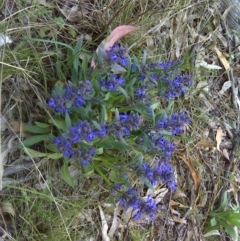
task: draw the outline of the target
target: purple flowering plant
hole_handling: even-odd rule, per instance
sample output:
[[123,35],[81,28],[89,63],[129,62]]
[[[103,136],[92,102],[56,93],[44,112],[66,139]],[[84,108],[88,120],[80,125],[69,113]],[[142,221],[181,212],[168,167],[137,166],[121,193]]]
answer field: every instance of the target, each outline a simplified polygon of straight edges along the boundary
[[[146,185],[151,188],[160,183],[165,184],[172,191],[176,190],[177,185],[171,159],[172,155],[176,149],[174,142],[174,136],[182,134],[185,126],[190,123],[191,119],[184,110],[177,112],[172,112],[172,104],[176,98],[186,95],[188,89],[192,84],[192,77],[182,72],[183,61],[179,60],[163,62],[163,61],[148,62],[145,53],[141,61],[136,56],[130,56],[128,48],[115,44],[105,51],[103,44],[94,58],[95,68],[91,67],[88,60],[84,59],[82,63],[78,60],[72,61],[72,79],[62,86],[58,84],[55,85],[45,107],[52,113],[47,130],[51,125],[51,134],[44,133],[46,148],[51,153],[52,157],[54,153],[64,158],[65,168],[63,179],[71,185],[74,185],[67,171],[68,164],[74,164],[85,172],[93,171],[105,180],[109,188],[109,195],[115,199],[116,203],[124,209],[131,207],[134,214],[133,219],[139,219],[147,215],[152,220],[157,216],[157,206],[153,198],[149,195],[146,200],[140,197],[138,190],[131,184],[138,179],[142,185]],[[82,46],[78,43],[78,51]],[[150,158],[155,163],[149,163]]]

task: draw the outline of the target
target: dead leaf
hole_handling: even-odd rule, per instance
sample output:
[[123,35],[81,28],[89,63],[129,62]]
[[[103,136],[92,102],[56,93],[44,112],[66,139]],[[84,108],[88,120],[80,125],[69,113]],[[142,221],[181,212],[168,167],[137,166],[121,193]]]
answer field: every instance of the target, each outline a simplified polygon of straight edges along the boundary
[[172,199],[176,199],[181,197],[186,198],[187,197],[183,191],[179,189],[178,189],[173,193],[172,198]]
[[195,191],[196,197],[198,197],[200,186],[201,181],[197,173],[197,172],[192,165],[191,161],[188,157],[187,159],[183,156],[181,156],[181,158],[185,163],[188,167],[190,171],[192,177],[194,181],[195,187]]
[[207,140],[205,139],[200,140],[199,143],[198,141],[196,145],[200,147],[207,147],[211,148],[212,146],[212,144]]
[[173,220],[176,222],[184,224],[188,224],[187,223],[186,219],[183,219],[176,216],[172,216]]
[[217,130],[216,138],[217,144],[217,150],[221,152],[220,147],[221,142],[222,140],[223,132],[220,126]]
[[100,214],[102,225],[102,237],[103,241],[110,241],[110,240],[107,233],[108,229],[108,225],[106,220],[105,215],[103,211],[101,206],[98,206]]
[[170,200],[170,207],[172,207],[176,206],[180,208],[189,208],[189,206],[186,206],[173,200]]
[[230,161],[229,156],[227,149],[224,148],[222,152],[223,156],[228,160]]
[[225,57],[219,49],[215,46],[214,50],[218,56],[219,59],[227,72],[230,70],[230,65],[226,58]]
[[15,216],[15,212],[13,207],[11,203],[7,202],[3,202],[5,203],[1,203],[1,211],[5,214],[9,214],[13,217]]
[[0,47],[8,43],[12,43],[12,39],[11,41],[10,37],[7,36],[1,33],[0,34]]
[[227,91],[230,87],[231,89],[232,83],[232,81],[226,81],[222,87],[221,91],[217,92],[221,95],[223,95],[225,91]]
[[217,65],[209,64],[204,60],[202,60],[199,64],[199,66],[201,66],[207,69],[212,70],[216,70],[221,69],[223,68]]

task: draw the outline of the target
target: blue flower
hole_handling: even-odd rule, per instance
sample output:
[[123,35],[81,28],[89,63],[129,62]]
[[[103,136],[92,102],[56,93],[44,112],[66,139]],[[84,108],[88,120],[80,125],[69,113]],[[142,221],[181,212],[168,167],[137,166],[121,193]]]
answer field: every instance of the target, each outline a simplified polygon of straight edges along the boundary
[[137,114],[133,112],[129,113],[131,114],[123,113],[122,112],[119,116],[119,119],[115,121],[114,126],[114,132],[116,136],[123,135],[121,134],[128,136],[130,135],[131,131],[135,131],[139,129],[143,121],[142,117]]
[[71,158],[75,157],[76,153],[76,152],[72,146],[72,144],[70,140],[62,137],[56,137],[54,140],[54,144],[57,146],[61,153],[66,157]]
[[147,201],[144,201],[140,202],[139,208],[137,212],[134,216],[133,218],[136,220],[137,220],[141,219],[142,215],[147,215],[148,218],[152,221],[156,218],[157,208],[157,206],[155,200],[149,195],[148,194]]
[[173,112],[173,114],[169,117],[163,117],[157,122],[155,126],[155,130],[162,129],[170,130],[172,131],[172,135],[174,135],[174,136],[179,134],[182,133],[183,129],[183,126],[191,122],[191,118],[186,114],[184,110],[181,110],[179,114],[177,112]]
[[143,102],[147,102],[145,101],[148,100],[147,88],[143,87],[139,87],[135,92],[135,99],[139,100]]
[[114,74],[110,76],[106,79],[104,79],[100,81],[100,85],[106,88],[107,90],[112,91],[117,90],[118,87],[124,85],[125,83],[125,78],[124,80],[123,76]]
[[102,123],[101,128],[99,131],[98,129],[94,130],[95,135],[101,137],[102,138],[108,135],[108,126],[103,124]]
[[156,174],[156,172],[153,168],[152,169],[148,163],[144,162],[141,167],[141,171],[140,171],[143,176],[148,180],[149,180],[152,185],[156,185],[158,180],[158,178]]
[[168,162],[161,162],[161,160],[158,164],[156,169],[159,176],[162,181],[162,182],[166,183],[173,192],[176,188],[176,181],[175,183],[174,178],[175,180],[172,167]]
[[74,143],[78,143],[83,140],[90,142],[94,140],[96,136],[96,135],[95,131],[94,131],[89,123],[85,120],[84,121],[80,121],[69,128],[70,136],[71,141]]
[[48,106],[55,111],[62,114],[69,113],[70,113],[70,109],[66,107],[66,99],[59,95],[59,96],[54,97],[50,98],[48,102]]
[[110,47],[110,50],[106,50],[106,54],[107,60],[111,63],[116,63],[124,67],[126,67],[126,66],[128,62],[128,49],[117,44],[113,45],[115,46]]
[[76,158],[80,160],[83,167],[84,166],[88,166],[89,164],[93,159],[93,157],[96,153],[96,149],[94,148],[86,149],[82,148],[76,152]]
[[85,99],[84,101],[81,95],[76,95],[73,103],[73,106],[79,107],[85,105],[86,103]]
[[156,202],[150,197],[152,196],[148,196],[146,201],[141,198],[134,189],[135,188],[129,188],[119,199],[118,197],[117,203],[126,210],[127,209],[131,207],[132,209],[133,207],[133,211],[136,211],[134,217],[132,218],[136,219],[134,220],[141,219],[143,215],[147,217],[151,220],[154,220],[156,216],[157,209]]

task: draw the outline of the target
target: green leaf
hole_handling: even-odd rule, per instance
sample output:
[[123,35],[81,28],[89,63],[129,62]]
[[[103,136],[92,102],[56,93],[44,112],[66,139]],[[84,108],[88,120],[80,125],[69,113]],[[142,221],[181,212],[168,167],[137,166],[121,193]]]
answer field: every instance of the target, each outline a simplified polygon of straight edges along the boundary
[[25,126],[24,124],[24,129],[32,133],[37,134],[45,134],[50,133],[51,130],[50,127],[47,127],[43,128],[38,126],[30,125],[26,124]]
[[105,101],[107,101],[110,97],[110,92],[109,92],[105,95],[104,100]]
[[65,121],[67,128],[71,127],[71,120],[68,113],[66,113],[65,116]]
[[49,153],[51,154],[47,154],[47,157],[50,159],[57,160],[62,158],[63,156],[63,154],[61,153]]
[[65,133],[68,129],[66,125],[65,120],[55,119],[49,119],[48,123],[49,121],[49,123],[54,125],[55,126],[59,129],[64,131]]
[[61,168],[61,176],[63,179],[69,186],[74,187],[75,185],[71,176],[70,175],[68,168],[68,164],[65,160],[64,163],[62,167]]
[[82,48],[83,38],[79,38],[73,50],[74,59],[73,63],[73,67],[76,72],[78,73],[79,61],[79,56],[81,48]]
[[157,102],[151,105],[151,108],[154,110],[160,107],[160,101]]
[[118,74],[126,72],[126,69],[119,65],[115,63],[111,65],[112,69],[111,69],[113,73]]
[[101,127],[96,121],[92,120],[93,125],[99,130],[101,130]]
[[239,228],[240,228],[240,213],[233,213],[232,209],[231,212],[230,212],[228,217],[227,220],[228,221]]
[[216,218],[214,217],[210,220],[211,226],[216,226],[217,224]]
[[112,140],[105,140],[97,142],[96,141],[96,145],[105,149],[118,149],[122,151],[130,150],[131,148],[131,147],[120,142],[119,142]]
[[83,75],[82,78],[85,79],[87,78],[87,70],[88,68],[87,64],[88,66],[88,61],[87,57],[84,57],[83,61],[82,62],[82,71]]
[[50,144],[45,145],[46,149],[51,151],[52,152],[57,153],[59,151],[56,145],[52,143],[48,143]]
[[149,108],[145,105],[141,103],[139,103],[134,106],[134,107],[136,111],[143,115],[149,120],[152,120],[152,113],[149,112]]
[[99,148],[96,150],[96,154],[99,155],[103,154],[103,148],[101,148],[103,147]]
[[48,128],[51,126],[48,124],[39,122],[35,121],[37,122],[34,122],[38,127],[43,128]]
[[44,157],[48,154],[46,153],[42,153],[26,147],[23,148],[23,149],[26,154],[32,158],[40,157]]
[[142,60],[142,64],[145,65],[146,64],[147,54],[146,50],[144,50],[143,59]]
[[218,230],[212,230],[208,232],[203,235],[203,237],[208,237],[216,235],[220,236],[220,234]]
[[232,225],[230,225],[224,220],[225,221],[220,221],[218,222],[222,225],[221,226],[225,228],[226,232],[230,235],[233,240],[236,240],[237,236],[237,235],[236,231]]
[[32,136],[26,139],[20,143],[19,142],[18,148],[28,147],[40,142],[45,140],[48,136],[49,135],[35,135],[33,136]]
[[123,176],[119,173],[121,172],[117,171],[111,170],[109,174],[109,179],[115,183],[122,183],[123,181]]
[[129,99],[129,97],[126,91],[125,92],[125,88],[124,90],[120,85],[118,88],[123,95],[124,95],[127,100]]
[[99,122],[100,124],[104,124],[105,122],[106,120],[107,122],[107,114],[106,109],[104,105],[102,105],[102,106],[99,117]]

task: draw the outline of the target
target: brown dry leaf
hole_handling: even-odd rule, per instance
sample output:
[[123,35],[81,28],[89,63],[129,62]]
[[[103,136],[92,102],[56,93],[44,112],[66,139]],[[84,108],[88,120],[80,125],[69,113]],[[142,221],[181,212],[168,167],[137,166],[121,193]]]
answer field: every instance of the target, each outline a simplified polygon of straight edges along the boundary
[[110,240],[107,233],[108,229],[108,226],[107,221],[105,217],[105,215],[103,211],[101,206],[98,206],[99,210],[102,223],[102,237],[103,241],[110,241]]
[[228,160],[230,161],[229,156],[227,149],[224,148],[222,152],[223,156]]
[[222,64],[227,72],[230,70],[230,65],[226,58],[225,57],[219,49],[215,46],[214,50],[218,56],[218,57],[220,60]]
[[196,145],[200,147],[207,147],[211,148],[212,146],[212,144],[207,140],[205,139],[200,140],[199,143],[198,141]]
[[12,120],[13,121],[9,121],[9,125],[10,125],[12,130],[15,130],[13,131],[19,133],[22,129],[23,131],[23,127],[20,121],[16,121]]
[[220,126],[217,130],[216,138],[217,144],[217,150],[221,152],[220,147],[221,139],[222,141],[223,132]]
[[190,171],[192,177],[194,181],[195,187],[195,191],[196,197],[198,197],[200,186],[201,181],[197,173],[197,172],[192,165],[191,161],[188,157],[187,159],[183,156],[181,156],[181,158],[185,163],[188,167]]
[[180,208],[189,208],[189,206],[186,206],[173,200],[170,200],[170,207],[172,207],[176,206]]
[[178,216],[174,216],[172,217],[174,221],[179,223],[186,224],[187,224],[187,223],[186,219],[179,218]]
[[15,216],[15,212],[11,203],[7,202],[3,203],[1,203],[1,209],[2,213],[6,214],[10,214],[13,218]]
[[181,197],[186,198],[187,197],[183,191],[179,189],[178,189],[173,193],[172,198],[172,199],[176,199]]

